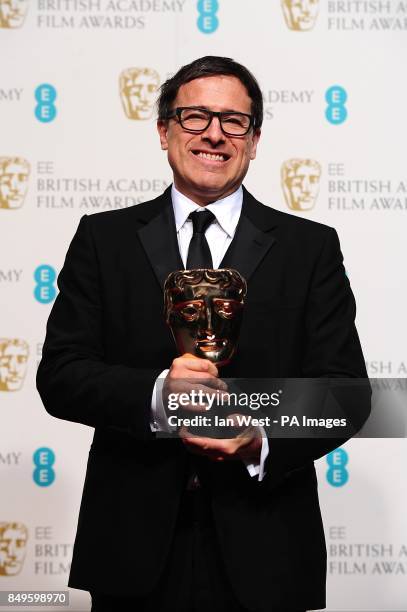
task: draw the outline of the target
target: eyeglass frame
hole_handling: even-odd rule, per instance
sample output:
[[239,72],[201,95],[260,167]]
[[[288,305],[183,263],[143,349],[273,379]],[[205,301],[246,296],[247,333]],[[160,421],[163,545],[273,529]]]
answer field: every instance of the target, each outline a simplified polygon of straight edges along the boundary
[[[178,107],[173,110],[173,112],[165,117],[166,120],[177,117],[180,125],[186,131],[193,133],[200,133],[208,129],[211,124],[214,117],[218,117],[220,127],[223,134],[234,137],[238,137],[247,135],[251,128],[255,128],[255,121],[253,115],[237,111],[221,111],[219,112],[200,107],[192,107],[188,106],[186,107]],[[183,110],[193,110],[204,111],[210,115],[209,121],[205,128],[195,129],[185,128],[182,123],[180,117]],[[224,130],[222,123],[222,117],[226,115],[230,115],[235,114],[249,117],[249,125],[246,131],[241,134],[233,134]]]

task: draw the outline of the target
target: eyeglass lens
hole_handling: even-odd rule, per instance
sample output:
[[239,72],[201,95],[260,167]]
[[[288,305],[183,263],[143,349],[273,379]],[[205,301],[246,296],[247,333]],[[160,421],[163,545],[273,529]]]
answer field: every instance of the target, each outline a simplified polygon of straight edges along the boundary
[[[180,116],[180,121],[183,127],[187,129],[199,131],[204,130],[208,127],[211,119],[211,115],[208,111],[197,109],[182,109]],[[221,124],[224,131],[230,134],[237,135],[246,133],[250,125],[250,117],[237,113],[225,113],[221,115]]]

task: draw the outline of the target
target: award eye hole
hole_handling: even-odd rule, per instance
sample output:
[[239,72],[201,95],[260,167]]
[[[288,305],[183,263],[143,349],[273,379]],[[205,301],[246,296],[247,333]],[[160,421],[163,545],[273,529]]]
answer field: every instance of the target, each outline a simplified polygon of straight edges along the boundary
[[200,312],[198,308],[194,305],[191,304],[181,309],[180,313],[184,320],[188,321],[192,321],[196,320],[199,316]]
[[230,302],[217,302],[215,305],[215,310],[218,315],[225,319],[231,319],[235,316],[236,308],[234,304]]

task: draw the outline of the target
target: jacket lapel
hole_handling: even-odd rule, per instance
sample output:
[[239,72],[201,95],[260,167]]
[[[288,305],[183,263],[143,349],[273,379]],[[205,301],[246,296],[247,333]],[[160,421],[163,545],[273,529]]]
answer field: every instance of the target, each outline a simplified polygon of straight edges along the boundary
[[184,268],[180,255],[179,250],[176,232],[174,215],[171,198],[171,186],[162,194],[162,202],[159,206],[159,212],[151,219],[144,219],[145,225],[139,229],[137,233],[156,276],[161,288],[163,289],[166,278],[172,271],[179,270]]
[[[227,267],[237,269],[247,281],[250,278],[265,256],[277,240],[271,230],[277,226],[277,213],[272,209],[260,203],[243,187],[244,194],[243,199],[242,211],[235,235],[220,265],[222,268]],[[184,269],[179,250],[173,209],[171,197],[171,186],[157,200],[151,203],[140,220],[143,225],[137,232],[140,240],[160,285],[163,290],[165,279],[172,271]]]
[[271,247],[275,244],[276,239],[271,230],[277,225],[276,214],[272,209],[261,204],[243,187],[244,193],[242,211],[236,231],[235,235],[220,265],[221,269],[227,267],[237,269],[247,281],[250,278]]

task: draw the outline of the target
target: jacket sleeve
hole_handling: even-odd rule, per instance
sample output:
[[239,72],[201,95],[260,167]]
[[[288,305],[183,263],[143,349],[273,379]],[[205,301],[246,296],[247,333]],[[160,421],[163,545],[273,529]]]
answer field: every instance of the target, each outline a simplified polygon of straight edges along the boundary
[[324,377],[336,379],[359,378],[361,384],[335,385],[326,398],[326,405],[321,407],[327,416],[337,416],[337,411],[347,418],[351,425],[344,437],[308,438],[271,438],[270,443],[270,452],[266,462],[266,480],[269,486],[276,484],[293,472],[304,467],[333,450],[345,442],[360,429],[370,414],[371,405],[371,388],[368,380],[362,351],[355,325],[356,306],[353,294],[343,264],[343,259],[336,230],[329,228],[314,269],[305,313],[306,345],[302,369],[303,378],[317,378]]
[[161,370],[132,368],[118,363],[108,363],[105,356],[103,337],[104,314],[101,293],[97,256],[92,237],[89,218],[85,215],[81,220],[67,253],[64,265],[58,278],[59,293],[52,309],[48,322],[42,357],[37,374],[37,387],[46,410],[53,416],[95,427],[102,426],[122,430],[143,439],[152,439],[149,409],[155,380]]

